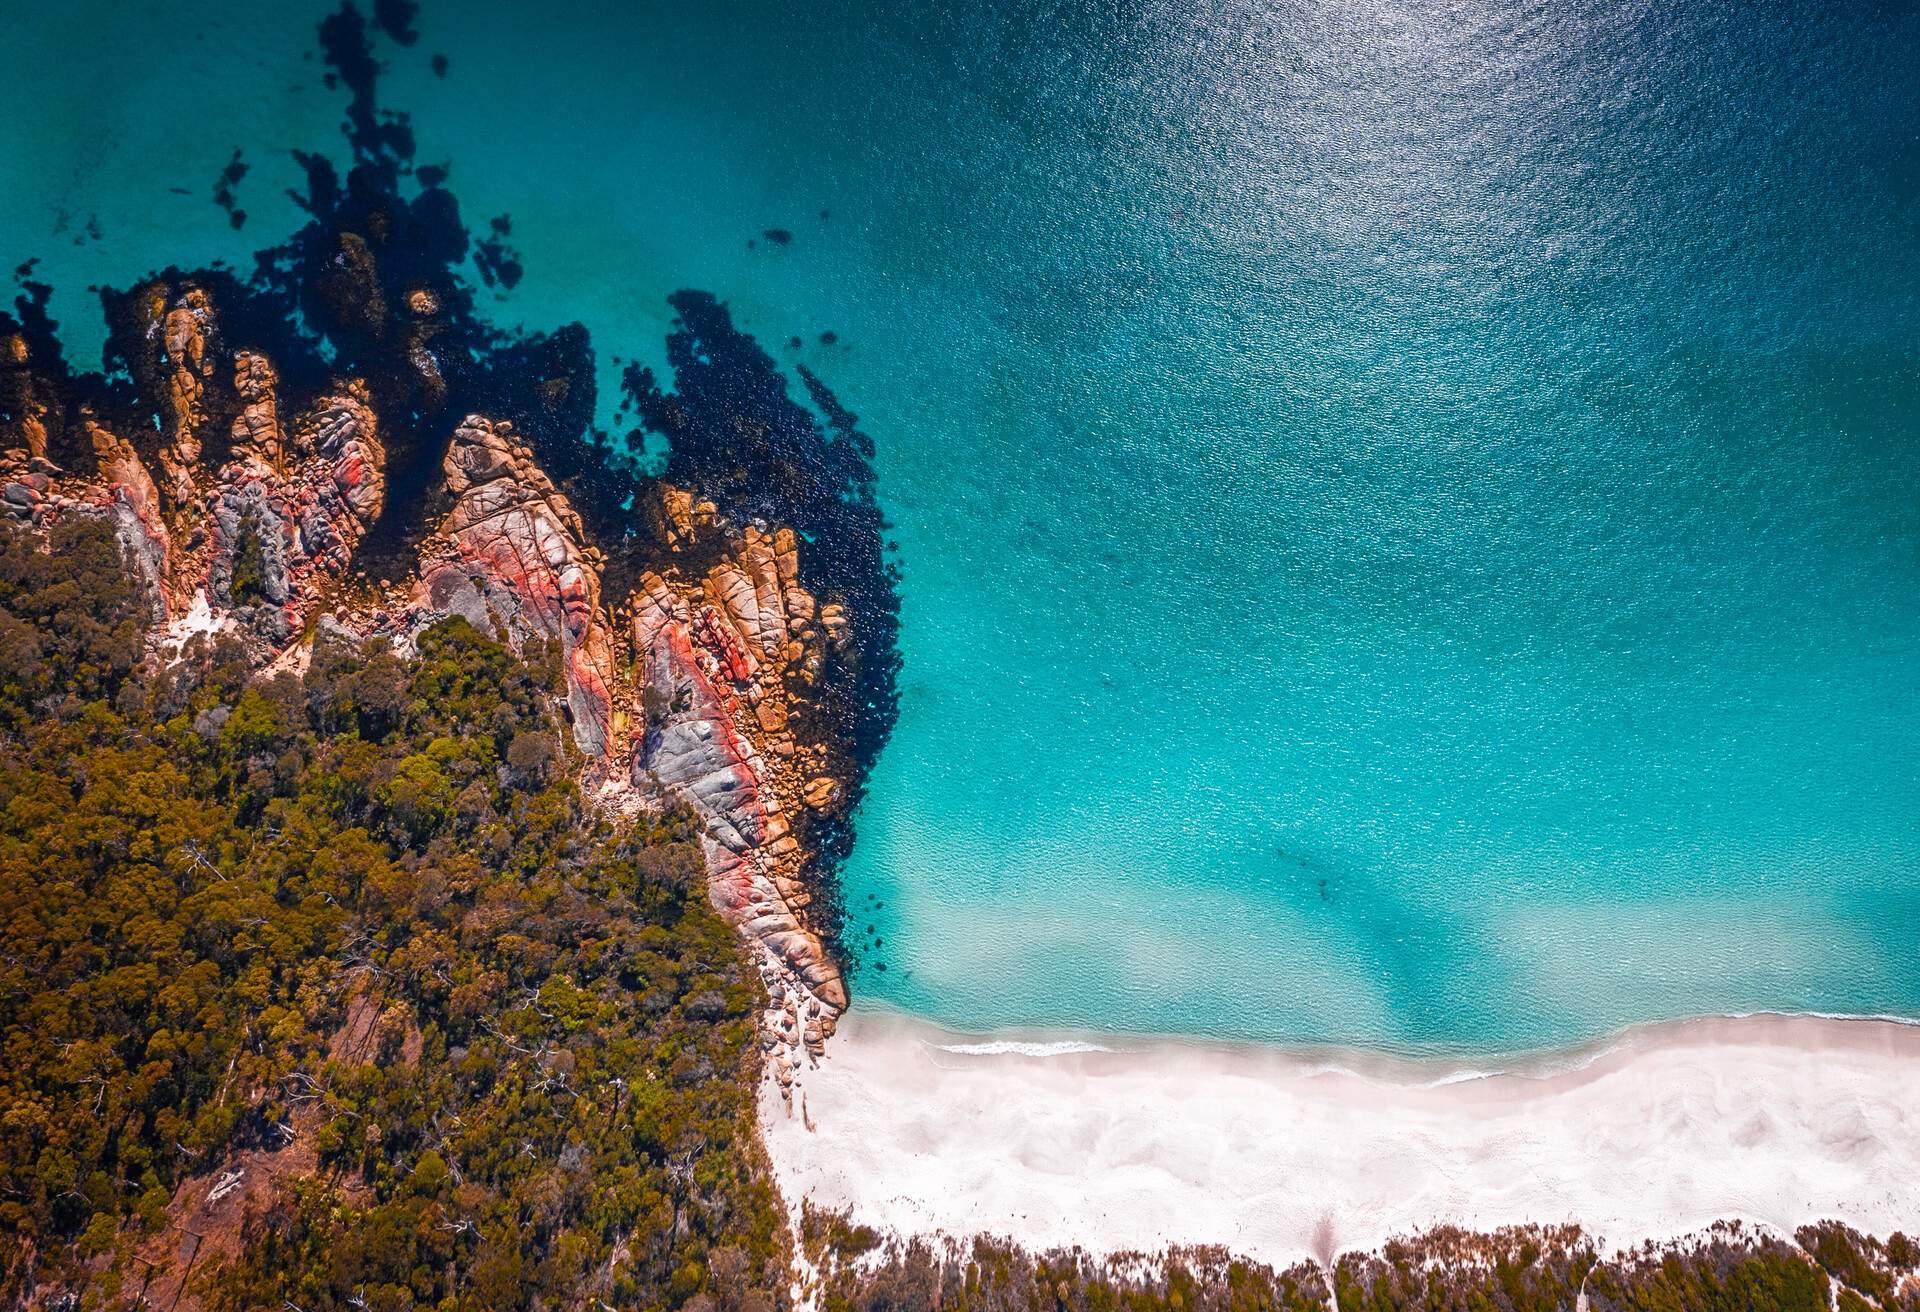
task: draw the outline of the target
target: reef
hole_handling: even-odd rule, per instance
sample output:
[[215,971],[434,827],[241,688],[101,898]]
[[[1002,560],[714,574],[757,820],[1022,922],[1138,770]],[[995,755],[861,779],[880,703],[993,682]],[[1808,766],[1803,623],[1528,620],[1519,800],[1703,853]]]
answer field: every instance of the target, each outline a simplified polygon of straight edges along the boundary
[[[24,267],[12,313],[0,313],[0,513],[43,530],[75,515],[107,520],[150,597],[149,659],[176,661],[197,642],[232,639],[259,670],[301,668],[324,632],[384,639],[404,654],[434,622],[455,615],[522,652],[556,659],[555,710],[569,727],[578,775],[597,805],[618,819],[684,806],[700,820],[712,901],[753,947],[769,996],[762,1041],[784,1086],[802,1053],[817,1054],[848,999],[838,959],[832,872],[852,841],[850,818],[895,715],[897,602],[873,485],[871,443],[819,378],[803,372],[801,396],[714,296],[675,294],[670,381],[629,369],[626,406],[640,426],[617,437],[595,427],[594,347],[580,324],[544,333],[501,331],[477,315],[475,285],[512,284],[519,266],[499,245],[505,221],[474,241],[440,168],[415,167],[408,120],[379,106],[372,30],[350,3],[321,25],[328,68],[351,95],[345,130],[353,160],[344,178],[326,156],[303,154],[305,226],[257,256],[253,272],[169,269],[100,297],[111,333],[99,371],[67,361],[44,286]],[[634,456],[649,431],[671,444],[664,471],[646,470]]]

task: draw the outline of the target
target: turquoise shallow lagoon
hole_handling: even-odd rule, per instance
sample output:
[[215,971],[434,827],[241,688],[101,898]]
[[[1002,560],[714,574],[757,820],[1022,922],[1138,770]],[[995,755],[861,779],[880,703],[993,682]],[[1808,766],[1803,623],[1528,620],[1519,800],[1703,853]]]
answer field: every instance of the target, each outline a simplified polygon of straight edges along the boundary
[[[1638,1019],[1768,1009],[1920,1015],[1920,17],[1910,6],[1787,4],[1766,7],[1302,0],[1275,4],[708,8],[428,6],[414,47],[392,46],[387,101],[410,108],[423,162],[444,159],[471,220],[508,213],[527,276],[494,305],[502,320],[589,325],[613,396],[617,357],[656,360],[676,287],[714,290],[779,356],[815,367],[873,434],[902,573],[904,670],[899,728],[878,766],[845,883],[858,992],[960,1028],[1068,1027],[1473,1051],[1572,1042]],[[252,251],[293,226],[291,148],[335,149],[343,96],[321,85],[312,4],[163,13],[93,2],[10,16],[15,115],[0,143],[0,260],[36,257],[83,357],[99,344],[85,285]],[[247,161],[236,232],[210,196],[236,146]]]

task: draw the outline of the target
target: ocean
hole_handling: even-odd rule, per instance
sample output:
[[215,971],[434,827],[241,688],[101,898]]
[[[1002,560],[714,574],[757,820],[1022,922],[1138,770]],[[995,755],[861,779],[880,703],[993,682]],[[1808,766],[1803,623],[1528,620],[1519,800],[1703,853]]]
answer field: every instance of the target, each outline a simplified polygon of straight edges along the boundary
[[[779,358],[816,369],[872,434],[902,582],[900,723],[875,772],[844,881],[856,1005],[879,1003],[968,1031],[1075,1029],[1476,1053],[1570,1044],[1639,1020],[1760,1010],[1920,1015],[1920,10],[1909,4],[1656,5],[1635,0],[1306,0],[948,5],[675,4],[426,5],[414,45],[384,42],[386,101],[409,110],[422,163],[446,162],[471,226],[500,215],[526,273],[490,301],[497,321],[592,330],[610,425],[623,362],[660,363],[674,289],[712,290]],[[187,12],[89,1],[6,13],[13,110],[0,150],[0,260],[38,264],[76,358],[94,358],[104,333],[87,290],[170,264],[238,263],[295,226],[293,149],[343,151],[313,32],[326,5],[213,3]],[[237,148],[239,228],[213,200]]]

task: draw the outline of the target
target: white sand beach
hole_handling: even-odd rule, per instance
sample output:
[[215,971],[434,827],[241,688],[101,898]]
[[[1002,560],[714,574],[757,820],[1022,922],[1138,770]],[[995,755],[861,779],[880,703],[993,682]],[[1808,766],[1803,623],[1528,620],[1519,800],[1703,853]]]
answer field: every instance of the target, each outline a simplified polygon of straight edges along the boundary
[[761,1093],[766,1139],[782,1188],[896,1233],[1009,1234],[1032,1248],[1077,1244],[1094,1251],[1154,1250],[1170,1243],[1220,1243],[1273,1263],[1361,1248],[1445,1222],[1483,1229],[1518,1223],[1575,1221],[1609,1245],[1680,1236],[1724,1217],[1784,1228],[1831,1216],[1876,1233],[1920,1228],[1920,1027],[1891,1021],[1768,1016],[1695,1020],[1643,1027],[1585,1049],[1513,1061],[1507,1074],[1474,1075],[1462,1063],[1089,1035],[962,1037],[896,1013],[856,1005],[817,1068],[801,1075],[790,1115],[770,1081]]

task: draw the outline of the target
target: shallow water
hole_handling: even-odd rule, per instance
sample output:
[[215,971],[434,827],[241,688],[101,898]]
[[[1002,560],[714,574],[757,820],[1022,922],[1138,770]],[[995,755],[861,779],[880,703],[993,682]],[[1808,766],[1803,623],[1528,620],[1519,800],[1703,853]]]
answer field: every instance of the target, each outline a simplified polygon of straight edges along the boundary
[[[1328,2],[919,9],[882,18],[865,5],[592,7],[567,15],[429,6],[416,47],[392,48],[388,100],[411,109],[422,161],[446,160],[471,220],[507,212],[528,273],[495,312],[533,325],[583,319],[604,356],[656,359],[675,287],[715,290],[765,342],[818,369],[873,434],[904,581],[902,719],[875,776],[846,883],[860,992],[966,1028],[1056,1026],[1473,1050],[1570,1042],[1636,1019],[1758,1009],[1920,1013],[1920,143],[1920,18],[1910,6],[1725,6]],[[290,147],[333,148],[343,100],[321,84],[309,6],[212,8],[200,19],[85,3],[14,18],[10,70],[30,111],[0,139],[0,260],[42,255],[56,315],[97,352],[86,285],[250,251],[292,226]],[[238,233],[209,199],[234,146],[246,151]]]

